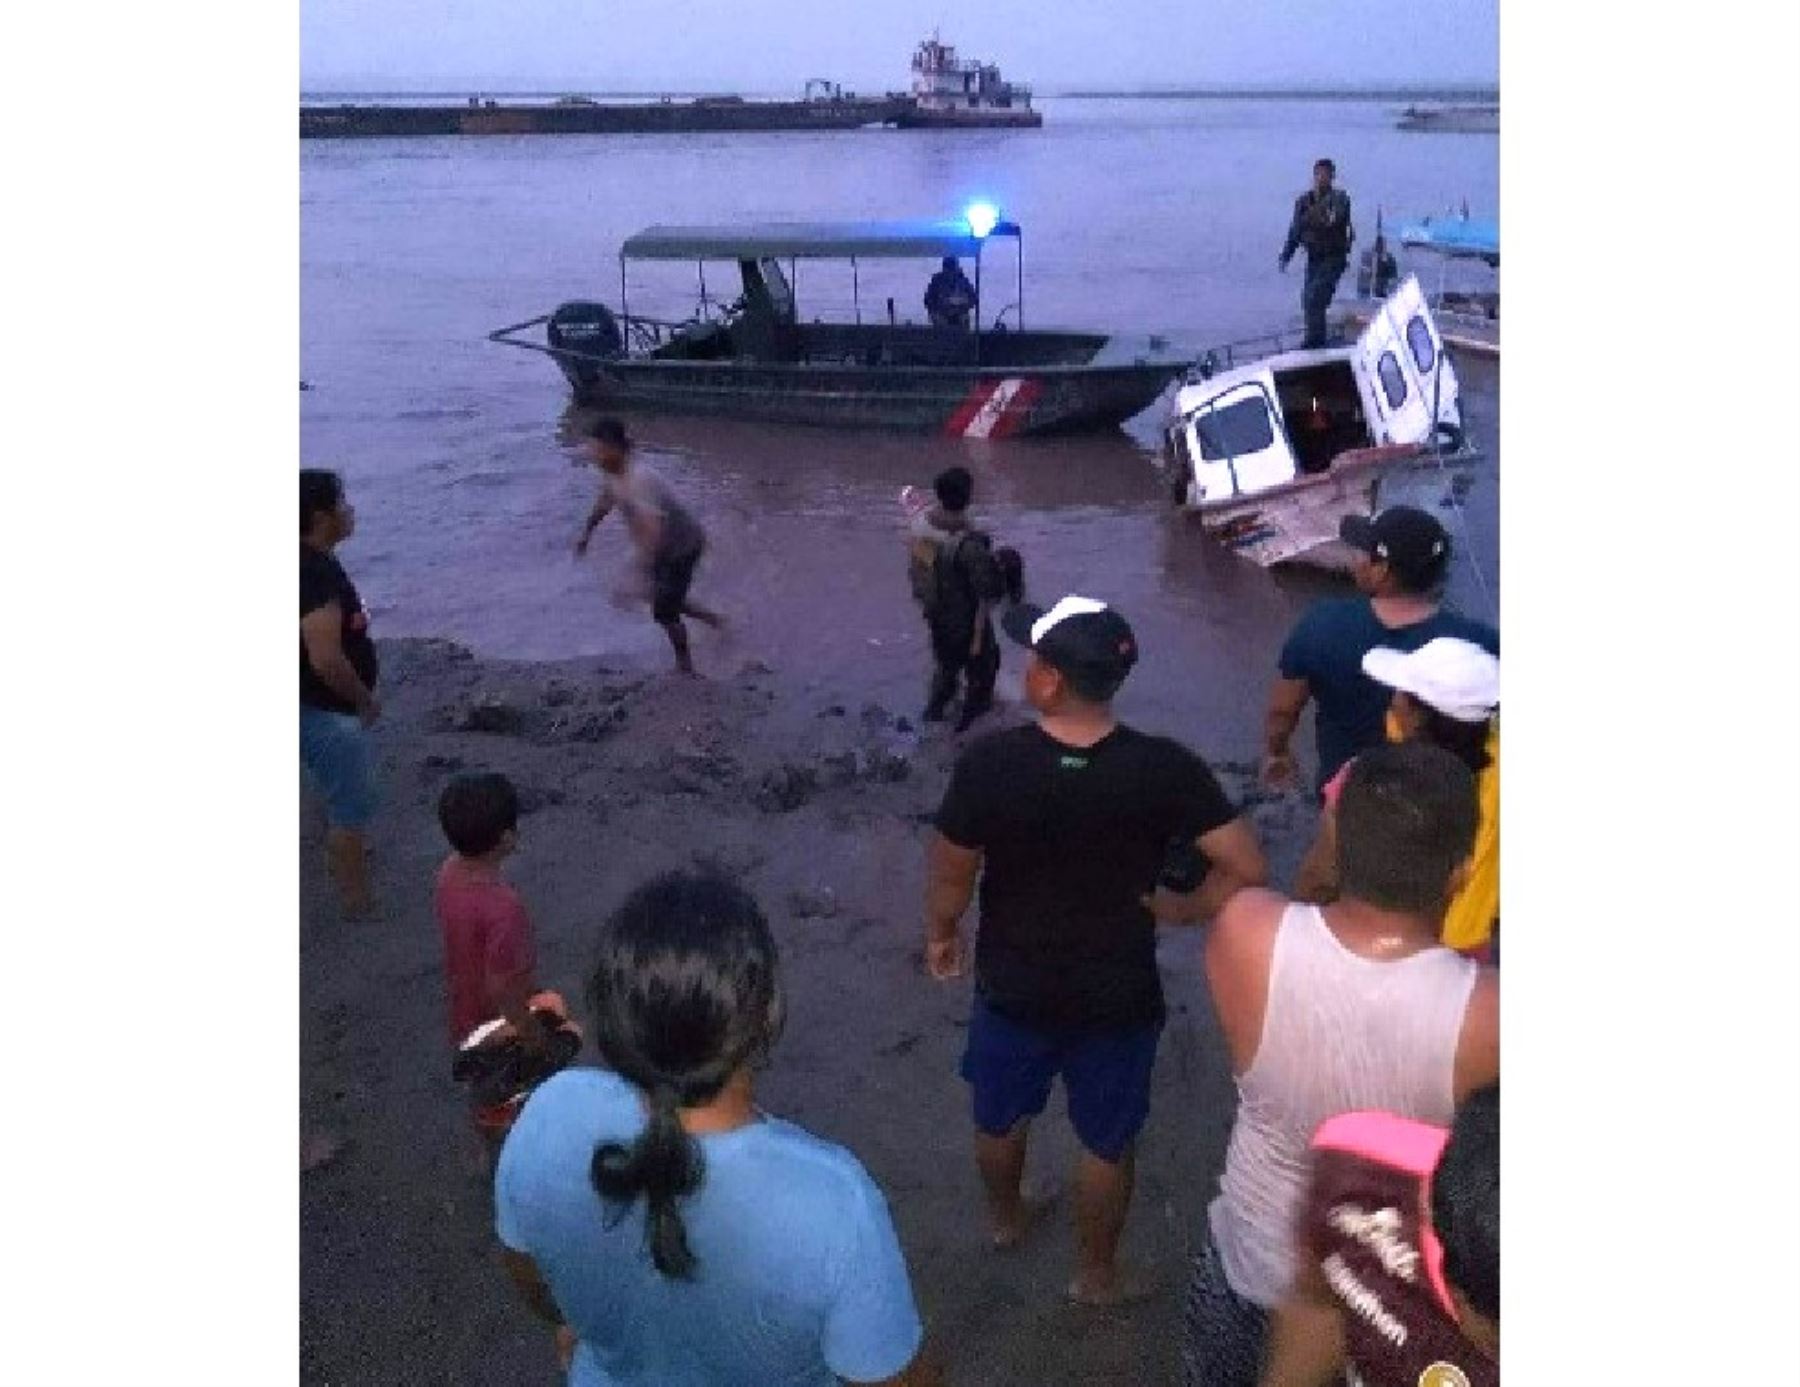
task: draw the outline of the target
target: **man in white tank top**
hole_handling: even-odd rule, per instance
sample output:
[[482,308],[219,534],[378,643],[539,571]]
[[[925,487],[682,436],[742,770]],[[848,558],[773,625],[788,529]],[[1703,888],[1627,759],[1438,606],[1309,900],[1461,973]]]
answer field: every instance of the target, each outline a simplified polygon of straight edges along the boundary
[[1272,1310],[1288,1292],[1295,1268],[1294,1233],[1310,1172],[1309,1143],[1321,1123],[1343,1112],[1375,1109],[1447,1127],[1462,1099],[1499,1078],[1499,975],[1440,945],[1443,912],[1463,884],[1479,818],[1474,777],[1453,754],[1415,742],[1381,748],[1359,757],[1343,789],[1338,810],[1339,900],[1321,909],[1257,887],[1240,892],[1222,908],[1206,944],[1206,971],[1237,1081],[1239,1105],[1217,1198],[1213,1202],[1184,1305],[1182,1361],[1188,1387],[1255,1387]]

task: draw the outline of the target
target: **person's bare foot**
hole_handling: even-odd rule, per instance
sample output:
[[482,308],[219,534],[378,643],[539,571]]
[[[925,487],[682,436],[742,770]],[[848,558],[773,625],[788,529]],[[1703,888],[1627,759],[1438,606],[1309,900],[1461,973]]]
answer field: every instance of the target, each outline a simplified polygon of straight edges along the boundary
[[1068,1298],[1078,1304],[1095,1308],[1111,1308],[1144,1301],[1156,1292],[1156,1282],[1141,1268],[1126,1264],[1117,1266],[1104,1275],[1086,1271],[1078,1273],[1066,1289]]
[[990,1232],[991,1245],[995,1251],[1008,1251],[1020,1245],[1034,1228],[1057,1203],[1060,1192],[1054,1188],[1024,1195],[1020,1202],[1020,1215],[1016,1224],[993,1227]]

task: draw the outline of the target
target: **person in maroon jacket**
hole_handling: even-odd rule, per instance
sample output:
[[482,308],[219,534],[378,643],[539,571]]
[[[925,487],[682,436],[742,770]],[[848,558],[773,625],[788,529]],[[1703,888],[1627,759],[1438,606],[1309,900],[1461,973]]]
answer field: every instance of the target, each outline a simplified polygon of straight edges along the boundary
[[1314,1175],[1299,1230],[1301,1264],[1295,1287],[1276,1315],[1261,1387],[1323,1387],[1342,1379],[1356,1387],[1499,1387],[1499,1237],[1500,1091],[1497,1083],[1474,1093],[1459,1109],[1449,1130],[1384,1113],[1346,1113],[1323,1123],[1313,1142]]

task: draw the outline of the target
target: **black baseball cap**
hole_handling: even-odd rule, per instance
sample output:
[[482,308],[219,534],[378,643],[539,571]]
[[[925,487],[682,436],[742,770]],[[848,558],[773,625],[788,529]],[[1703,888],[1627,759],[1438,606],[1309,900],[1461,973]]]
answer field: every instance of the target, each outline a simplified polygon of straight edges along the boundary
[[1373,516],[1347,515],[1340,522],[1340,537],[1344,543],[1391,565],[1404,576],[1428,576],[1441,568],[1449,556],[1450,537],[1437,519],[1424,511],[1411,506],[1397,505],[1386,508]]
[[599,416],[588,420],[578,426],[576,430],[577,437],[588,438],[620,448],[631,448],[632,441],[623,423],[615,417]]
[[1069,594],[1047,609],[1025,602],[1012,607],[1003,614],[1001,624],[1009,638],[1028,648],[1057,670],[1078,680],[1098,697],[1109,697],[1124,680],[1136,662],[1139,649],[1130,623],[1103,602]]

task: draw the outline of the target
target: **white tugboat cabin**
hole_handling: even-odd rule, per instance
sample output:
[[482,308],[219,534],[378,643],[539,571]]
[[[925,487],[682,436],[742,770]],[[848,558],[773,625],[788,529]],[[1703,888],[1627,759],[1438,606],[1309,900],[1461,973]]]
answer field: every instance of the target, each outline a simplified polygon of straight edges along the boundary
[[942,43],[936,33],[919,45],[912,58],[913,109],[894,122],[903,127],[1036,127],[1042,124],[1042,115],[1031,107],[1031,88],[1004,80],[997,65],[970,59],[959,59],[953,46]]

